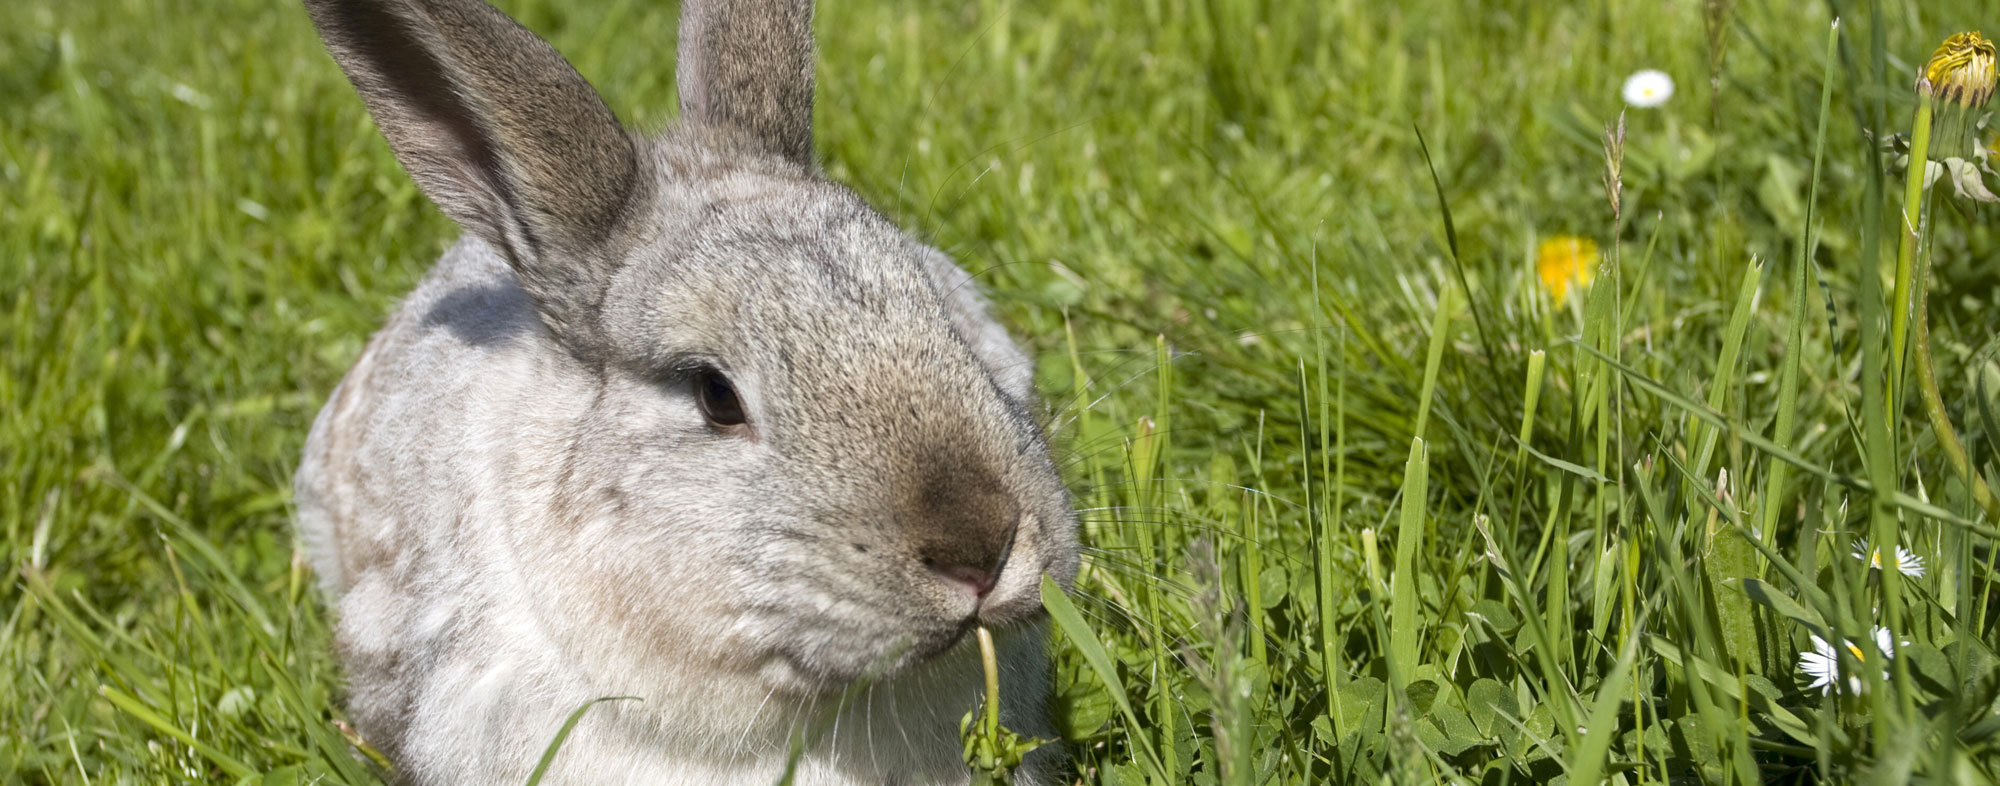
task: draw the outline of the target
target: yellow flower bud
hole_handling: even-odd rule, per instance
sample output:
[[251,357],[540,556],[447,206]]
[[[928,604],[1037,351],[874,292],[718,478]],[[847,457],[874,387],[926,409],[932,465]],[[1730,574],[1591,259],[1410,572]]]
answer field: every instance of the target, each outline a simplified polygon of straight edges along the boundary
[[1926,64],[1915,86],[1919,93],[1946,102],[1955,103],[1966,108],[1982,107],[1994,95],[1996,82],[1996,46],[1978,31],[1955,34],[1946,39],[1934,53]]

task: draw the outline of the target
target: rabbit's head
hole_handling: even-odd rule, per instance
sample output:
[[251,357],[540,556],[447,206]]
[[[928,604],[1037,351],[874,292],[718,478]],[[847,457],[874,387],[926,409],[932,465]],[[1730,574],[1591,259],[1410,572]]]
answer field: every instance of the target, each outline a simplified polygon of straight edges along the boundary
[[1074,515],[1049,453],[1021,357],[976,306],[939,253],[906,236],[847,189],[822,179],[812,161],[812,48],[810,0],[689,0],[683,10],[678,71],[682,120],[658,140],[629,135],[590,86],[548,45],[481,0],[307,0],[315,23],[406,169],[444,212],[505,258],[541,321],[525,340],[547,348],[532,365],[537,391],[517,416],[534,427],[495,464],[514,506],[546,515],[476,526],[506,527],[507,553],[482,570],[504,572],[532,597],[538,626],[583,661],[698,660],[755,672],[774,685],[821,691],[864,674],[901,669],[952,646],[976,620],[1002,626],[1036,617],[1044,572],[1067,584],[1077,568]]

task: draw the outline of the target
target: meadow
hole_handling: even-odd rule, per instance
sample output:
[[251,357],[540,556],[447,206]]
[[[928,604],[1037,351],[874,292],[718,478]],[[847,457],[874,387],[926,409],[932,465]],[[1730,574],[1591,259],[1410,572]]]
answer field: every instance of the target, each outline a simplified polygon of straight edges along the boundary
[[[818,138],[825,171],[975,272],[1028,349],[1083,521],[1086,566],[1072,597],[1052,599],[1063,721],[1081,783],[1159,786],[1337,783],[1990,783],[2000,778],[2000,523],[1988,486],[2000,481],[2000,242],[1992,208],[1940,180],[1906,207],[1905,160],[1926,59],[1946,36],[2000,21],[1981,0],[1797,3],[1274,0],[827,2],[819,9]],[[295,3],[239,0],[32,0],[0,4],[0,784],[380,783],[384,773],[344,738],[326,611],[289,530],[290,481],[310,420],[375,327],[457,233],[401,171]],[[630,125],[659,129],[672,118],[675,8],[636,0],[497,2],[564,52]],[[1935,151],[1961,156],[1994,141],[1972,112],[1939,103]],[[1656,107],[1628,107],[1620,86],[1642,68],[1670,73],[1678,89]],[[1929,297],[1898,317],[1898,281]]]

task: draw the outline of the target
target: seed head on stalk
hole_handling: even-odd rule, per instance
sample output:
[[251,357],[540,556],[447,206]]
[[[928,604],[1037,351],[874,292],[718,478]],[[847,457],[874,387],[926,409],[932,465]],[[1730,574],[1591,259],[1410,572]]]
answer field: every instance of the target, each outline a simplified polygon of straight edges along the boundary
[[1607,125],[1603,138],[1603,147],[1606,164],[1604,175],[1604,185],[1608,201],[1613,214],[1614,227],[1622,217],[1622,165],[1626,137],[1625,114],[1621,111],[1615,124]]

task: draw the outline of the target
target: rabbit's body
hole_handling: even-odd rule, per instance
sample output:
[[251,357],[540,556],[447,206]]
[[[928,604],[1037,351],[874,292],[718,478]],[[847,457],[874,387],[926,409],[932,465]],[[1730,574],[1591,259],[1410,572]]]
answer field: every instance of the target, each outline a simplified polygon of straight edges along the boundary
[[[682,30],[713,38],[706,50],[684,41],[682,70],[711,80],[681,88],[689,120],[656,141],[630,138],[575,93],[589,87],[540,42],[477,0],[308,0],[317,24],[417,181],[472,234],[451,249],[369,345],[315,422],[297,478],[301,541],[335,604],[352,719],[413,783],[521,783],[571,711],[594,698],[634,696],[593,706],[564,745],[546,783],[763,784],[777,781],[798,736],[807,740],[795,784],[964,784],[956,726],[981,692],[977,660],[964,635],[976,619],[1002,631],[1003,721],[1022,733],[1053,737],[1037,588],[1044,572],[1066,583],[1075,572],[1074,520],[1035,418],[1027,364],[958,267],[907,237],[800,157],[798,107],[776,102],[781,117],[747,118],[698,91],[744,92],[763,76],[724,55],[748,37],[722,4],[689,2]],[[1054,783],[1055,749],[1032,758],[1021,783]],[[562,110],[540,121],[577,126],[553,132],[517,115],[524,104]],[[750,13],[799,13],[802,2],[769,0]],[[807,30],[784,18],[778,36]]]

